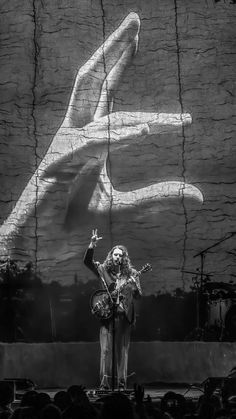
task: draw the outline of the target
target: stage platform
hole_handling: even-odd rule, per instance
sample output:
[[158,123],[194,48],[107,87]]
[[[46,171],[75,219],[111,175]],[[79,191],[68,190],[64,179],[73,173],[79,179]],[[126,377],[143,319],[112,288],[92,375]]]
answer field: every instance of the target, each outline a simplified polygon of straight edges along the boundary
[[[201,383],[209,377],[226,377],[231,369],[236,365],[236,343],[220,342],[155,342],[131,342],[129,358],[129,377],[128,386],[132,387],[134,382],[142,384],[162,382],[163,383],[178,383],[197,384]],[[98,342],[76,342],[64,343],[56,342],[54,343],[0,343],[0,380],[8,378],[30,378],[39,388],[66,388],[73,384],[81,384],[89,388],[96,388],[99,384],[99,360],[100,350]]]
[[[186,406],[189,411],[194,411],[197,405],[199,398],[203,393],[204,390],[203,385],[197,386],[193,386],[186,383],[185,384],[161,383],[156,383],[152,385],[148,385],[148,384],[144,386],[144,403],[150,403],[150,397],[153,406],[160,408],[161,404],[161,400],[166,393],[171,391],[184,396],[186,401]],[[98,406],[101,406],[105,398],[110,395],[119,393],[118,390],[113,391],[104,391],[102,392],[94,388],[85,389],[85,390],[91,403],[93,403]],[[42,392],[47,393],[50,397],[52,402],[54,401],[54,397],[57,392],[66,390],[66,388],[41,388],[39,387],[35,389],[38,392]],[[26,391],[21,391],[16,394],[15,400],[12,407],[15,409],[20,406],[21,400],[23,395]],[[130,388],[123,392],[131,401],[135,400],[133,388]]]
[[[186,399],[197,401],[199,397],[203,394],[204,390],[203,385],[196,386],[186,383],[182,384],[172,383],[160,383],[162,382],[151,385],[149,384],[144,385],[144,401],[150,396],[153,402],[159,403],[161,399],[166,393],[170,391],[183,395]],[[94,402],[113,393],[120,393],[116,388],[114,392],[110,390],[106,391],[101,391],[94,387],[85,389],[90,401]],[[37,387],[35,390],[38,392],[44,392],[48,394],[53,402],[55,394],[60,391],[66,391],[68,388],[45,388]],[[135,398],[134,397],[134,388],[130,388],[125,391],[121,392],[131,399]],[[16,404],[19,403],[25,391],[22,391],[17,394],[16,400]]]

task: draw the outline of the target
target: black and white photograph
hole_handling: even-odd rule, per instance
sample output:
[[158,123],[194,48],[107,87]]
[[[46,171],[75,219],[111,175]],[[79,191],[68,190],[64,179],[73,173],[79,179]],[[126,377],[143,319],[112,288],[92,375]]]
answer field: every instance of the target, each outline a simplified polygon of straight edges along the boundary
[[236,102],[236,0],[69,0],[2,0],[0,12],[0,344],[0,419],[151,419],[165,418],[236,419]]

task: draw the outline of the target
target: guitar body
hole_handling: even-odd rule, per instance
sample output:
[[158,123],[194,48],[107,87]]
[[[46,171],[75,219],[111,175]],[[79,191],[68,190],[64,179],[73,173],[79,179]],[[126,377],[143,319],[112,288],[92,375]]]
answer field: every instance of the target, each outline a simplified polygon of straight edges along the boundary
[[98,318],[101,319],[109,319],[112,315],[112,304],[110,299],[106,291],[104,290],[96,290],[92,295],[90,301],[91,312]]
[[[97,318],[105,320],[111,318],[112,314],[112,307],[113,303],[112,299],[115,299],[116,299],[116,296],[117,290],[113,289],[115,288],[115,283],[114,283],[109,286],[109,288],[110,296],[106,290],[98,290],[93,293],[90,300],[90,306],[92,314],[94,314]],[[140,275],[152,269],[151,265],[146,263],[138,273],[140,277]],[[123,284],[124,285],[119,287],[119,292],[121,292],[124,286],[125,287],[126,286],[128,282],[132,282],[133,281],[128,281]],[[124,298],[124,296],[120,295],[120,299]],[[112,298],[111,300],[110,295]]]

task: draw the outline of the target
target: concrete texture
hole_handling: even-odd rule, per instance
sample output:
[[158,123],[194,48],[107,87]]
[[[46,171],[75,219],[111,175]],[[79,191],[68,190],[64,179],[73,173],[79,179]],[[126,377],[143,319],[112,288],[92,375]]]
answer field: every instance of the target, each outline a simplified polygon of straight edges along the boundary
[[[129,374],[135,373],[130,381],[134,382],[147,383],[161,381],[169,383],[201,383],[208,377],[225,377],[235,365],[235,359],[236,343],[178,342],[136,342],[131,344],[129,359]],[[67,387],[72,384],[81,384],[91,387],[99,385],[99,343],[80,343],[53,343],[31,344],[18,343],[14,344],[0,344],[0,379],[9,378],[29,378],[41,387]]]

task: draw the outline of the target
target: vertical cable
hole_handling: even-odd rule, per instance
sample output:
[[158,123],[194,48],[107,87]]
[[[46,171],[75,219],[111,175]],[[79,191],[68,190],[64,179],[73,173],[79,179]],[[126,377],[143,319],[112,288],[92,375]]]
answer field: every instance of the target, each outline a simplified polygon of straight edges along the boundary
[[[110,179],[111,173],[111,169],[110,148],[111,143],[110,126],[110,117],[109,113],[110,109],[109,104],[109,93],[108,78],[108,74],[106,65],[106,61],[104,52],[104,48],[103,51],[103,62],[105,77],[106,93],[107,109],[108,127],[107,125],[108,133],[107,154],[107,163],[108,167],[109,177]],[[109,193],[110,200],[109,213],[108,217],[109,223],[110,247],[113,247],[113,239],[112,228],[113,222],[112,218],[113,196],[112,182],[110,180],[110,195]],[[101,0],[102,19],[103,39],[103,46],[106,38],[105,17],[105,11],[103,3],[103,0]]]
[[[184,237],[182,257],[182,262],[181,271],[184,271],[186,260],[186,249],[188,230],[188,216],[184,198],[184,191],[186,179],[185,153],[186,140],[185,131],[184,125],[182,123],[182,155],[181,153],[182,159],[182,172],[183,188],[181,192],[181,199],[185,221],[184,230]],[[180,51],[179,33],[178,8],[177,0],[174,0],[175,18],[175,37],[176,41],[177,63],[177,73],[178,85],[179,89],[178,90],[178,96],[181,112],[181,116],[184,112],[182,92],[182,86],[181,82],[182,78],[181,74]],[[185,288],[184,273],[182,272],[182,278],[183,288]]]
[[33,80],[32,89],[32,98],[33,96],[32,105],[32,110],[31,115],[33,123],[33,138],[34,142],[35,164],[35,171],[36,175],[35,180],[35,191],[36,197],[35,195],[34,214],[35,221],[34,234],[35,239],[34,260],[35,270],[37,274],[37,264],[38,242],[38,216],[37,212],[38,196],[38,168],[40,160],[38,154],[38,146],[37,127],[37,123],[35,115],[36,103],[37,103],[36,94],[37,77],[38,73],[38,67],[39,47],[37,38],[38,38],[37,12],[36,7],[36,3],[35,5],[36,0],[33,0],[33,15],[32,13],[33,19],[34,29],[33,33],[34,59]]

